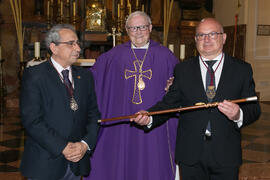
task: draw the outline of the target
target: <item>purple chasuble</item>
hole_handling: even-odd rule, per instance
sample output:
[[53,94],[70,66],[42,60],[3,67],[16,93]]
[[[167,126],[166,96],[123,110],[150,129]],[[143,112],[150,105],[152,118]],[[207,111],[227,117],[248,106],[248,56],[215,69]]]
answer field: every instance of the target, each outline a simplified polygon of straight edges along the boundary
[[[166,82],[173,74],[174,66],[178,63],[178,59],[174,56],[172,52],[163,46],[151,40],[150,45],[140,72],[140,66],[147,49],[133,49],[140,62],[137,61],[131,49],[131,41],[117,46],[99,57],[96,63],[91,69],[95,79],[98,104],[103,118],[109,118],[133,114],[141,110],[147,109],[153,105],[158,101],[160,101],[165,93]],[[108,122],[102,124],[97,145],[91,160],[91,164],[92,168],[89,176],[85,180],[175,180],[175,170],[174,155],[178,119],[171,119],[161,126],[147,133],[146,133],[138,126],[129,122],[129,118],[124,120]],[[140,75],[145,84],[145,88],[141,90],[136,87],[139,80]]]

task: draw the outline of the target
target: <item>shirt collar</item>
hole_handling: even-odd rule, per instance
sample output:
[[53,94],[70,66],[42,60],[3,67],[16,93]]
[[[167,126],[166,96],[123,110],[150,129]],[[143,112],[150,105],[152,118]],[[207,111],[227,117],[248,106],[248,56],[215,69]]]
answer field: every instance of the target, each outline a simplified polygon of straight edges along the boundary
[[67,69],[68,70],[70,71],[71,67],[69,66],[66,68],[64,68],[51,57],[51,61],[53,65],[60,75],[62,71]]
[[[223,52],[222,51],[219,55],[212,59],[203,58],[205,57],[201,56],[201,57],[203,61],[213,60],[217,60],[218,63],[220,60],[221,60]],[[223,58],[224,58],[224,57],[223,56]]]
[[147,49],[149,46],[150,42],[146,43],[144,46],[140,47],[136,47],[132,42],[131,44],[131,48],[136,49]]

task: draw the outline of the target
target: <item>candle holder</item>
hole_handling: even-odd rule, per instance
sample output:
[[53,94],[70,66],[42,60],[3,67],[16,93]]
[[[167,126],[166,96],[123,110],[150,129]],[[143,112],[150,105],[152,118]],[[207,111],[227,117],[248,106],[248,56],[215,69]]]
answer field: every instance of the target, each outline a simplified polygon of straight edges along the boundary
[[117,33],[115,33],[119,35],[116,36],[116,44],[121,44],[121,38],[122,32],[121,23],[122,19],[121,21],[120,17],[118,17],[117,22],[117,31],[116,29]]
[[125,13],[125,9],[124,5],[120,5],[120,13],[121,11],[120,16],[120,26],[122,33],[124,29],[125,16],[126,18]]
[[26,67],[27,63],[27,61],[20,61],[19,68],[18,77],[21,82],[22,78],[23,72]]
[[65,17],[66,21],[64,22],[69,23],[70,21],[70,3],[68,0],[65,4],[66,14],[66,19]]
[[76,16],[73,16],[72,19],[72,24],[76,31],[76,29],[77,20]]
[[43,60],[40,58],[42,57],[34,57],[34,61],[38,61],[38,62]]

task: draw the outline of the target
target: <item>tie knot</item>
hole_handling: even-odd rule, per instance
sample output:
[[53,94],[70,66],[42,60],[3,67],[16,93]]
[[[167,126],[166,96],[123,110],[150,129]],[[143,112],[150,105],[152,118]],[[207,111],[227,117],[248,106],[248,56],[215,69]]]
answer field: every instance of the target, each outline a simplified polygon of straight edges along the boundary
[[218,61],[216,60],[209,60],[204,62],[207,63],[208,67],[211,68],[212,68],[212,66]]
[[63,76],[64,79],[68,79],[69,75],[69,70],[65,69],[67,70],[64,70],[61,72]]

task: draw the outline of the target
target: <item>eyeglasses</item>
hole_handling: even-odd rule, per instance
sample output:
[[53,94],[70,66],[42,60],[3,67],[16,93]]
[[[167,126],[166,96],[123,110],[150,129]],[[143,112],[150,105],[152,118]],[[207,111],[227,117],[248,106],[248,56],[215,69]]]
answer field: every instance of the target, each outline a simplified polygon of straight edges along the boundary
[[135,32],[139,30],[141,31],[145,31],[149,29],[147,28],[151,25],[143,25],[141,26],[135,26],[127,27],[127,30],[128,28],[131,32]]
[[81,46],[81,42],[79,41],[68,41],[64,42],[52,42],[57,45],[61,44],[65,44],[70,46],[74,46],[73,47],[77,45],[80,46]]
[[196,40],[197,40],[201,41],[205,39],[206,36],[209,38],[214,40],[217,39],[218,35],[225,34],[221,32],[212,32],[207,34],[201,33],[200,35],[200,33],[195,35]]

